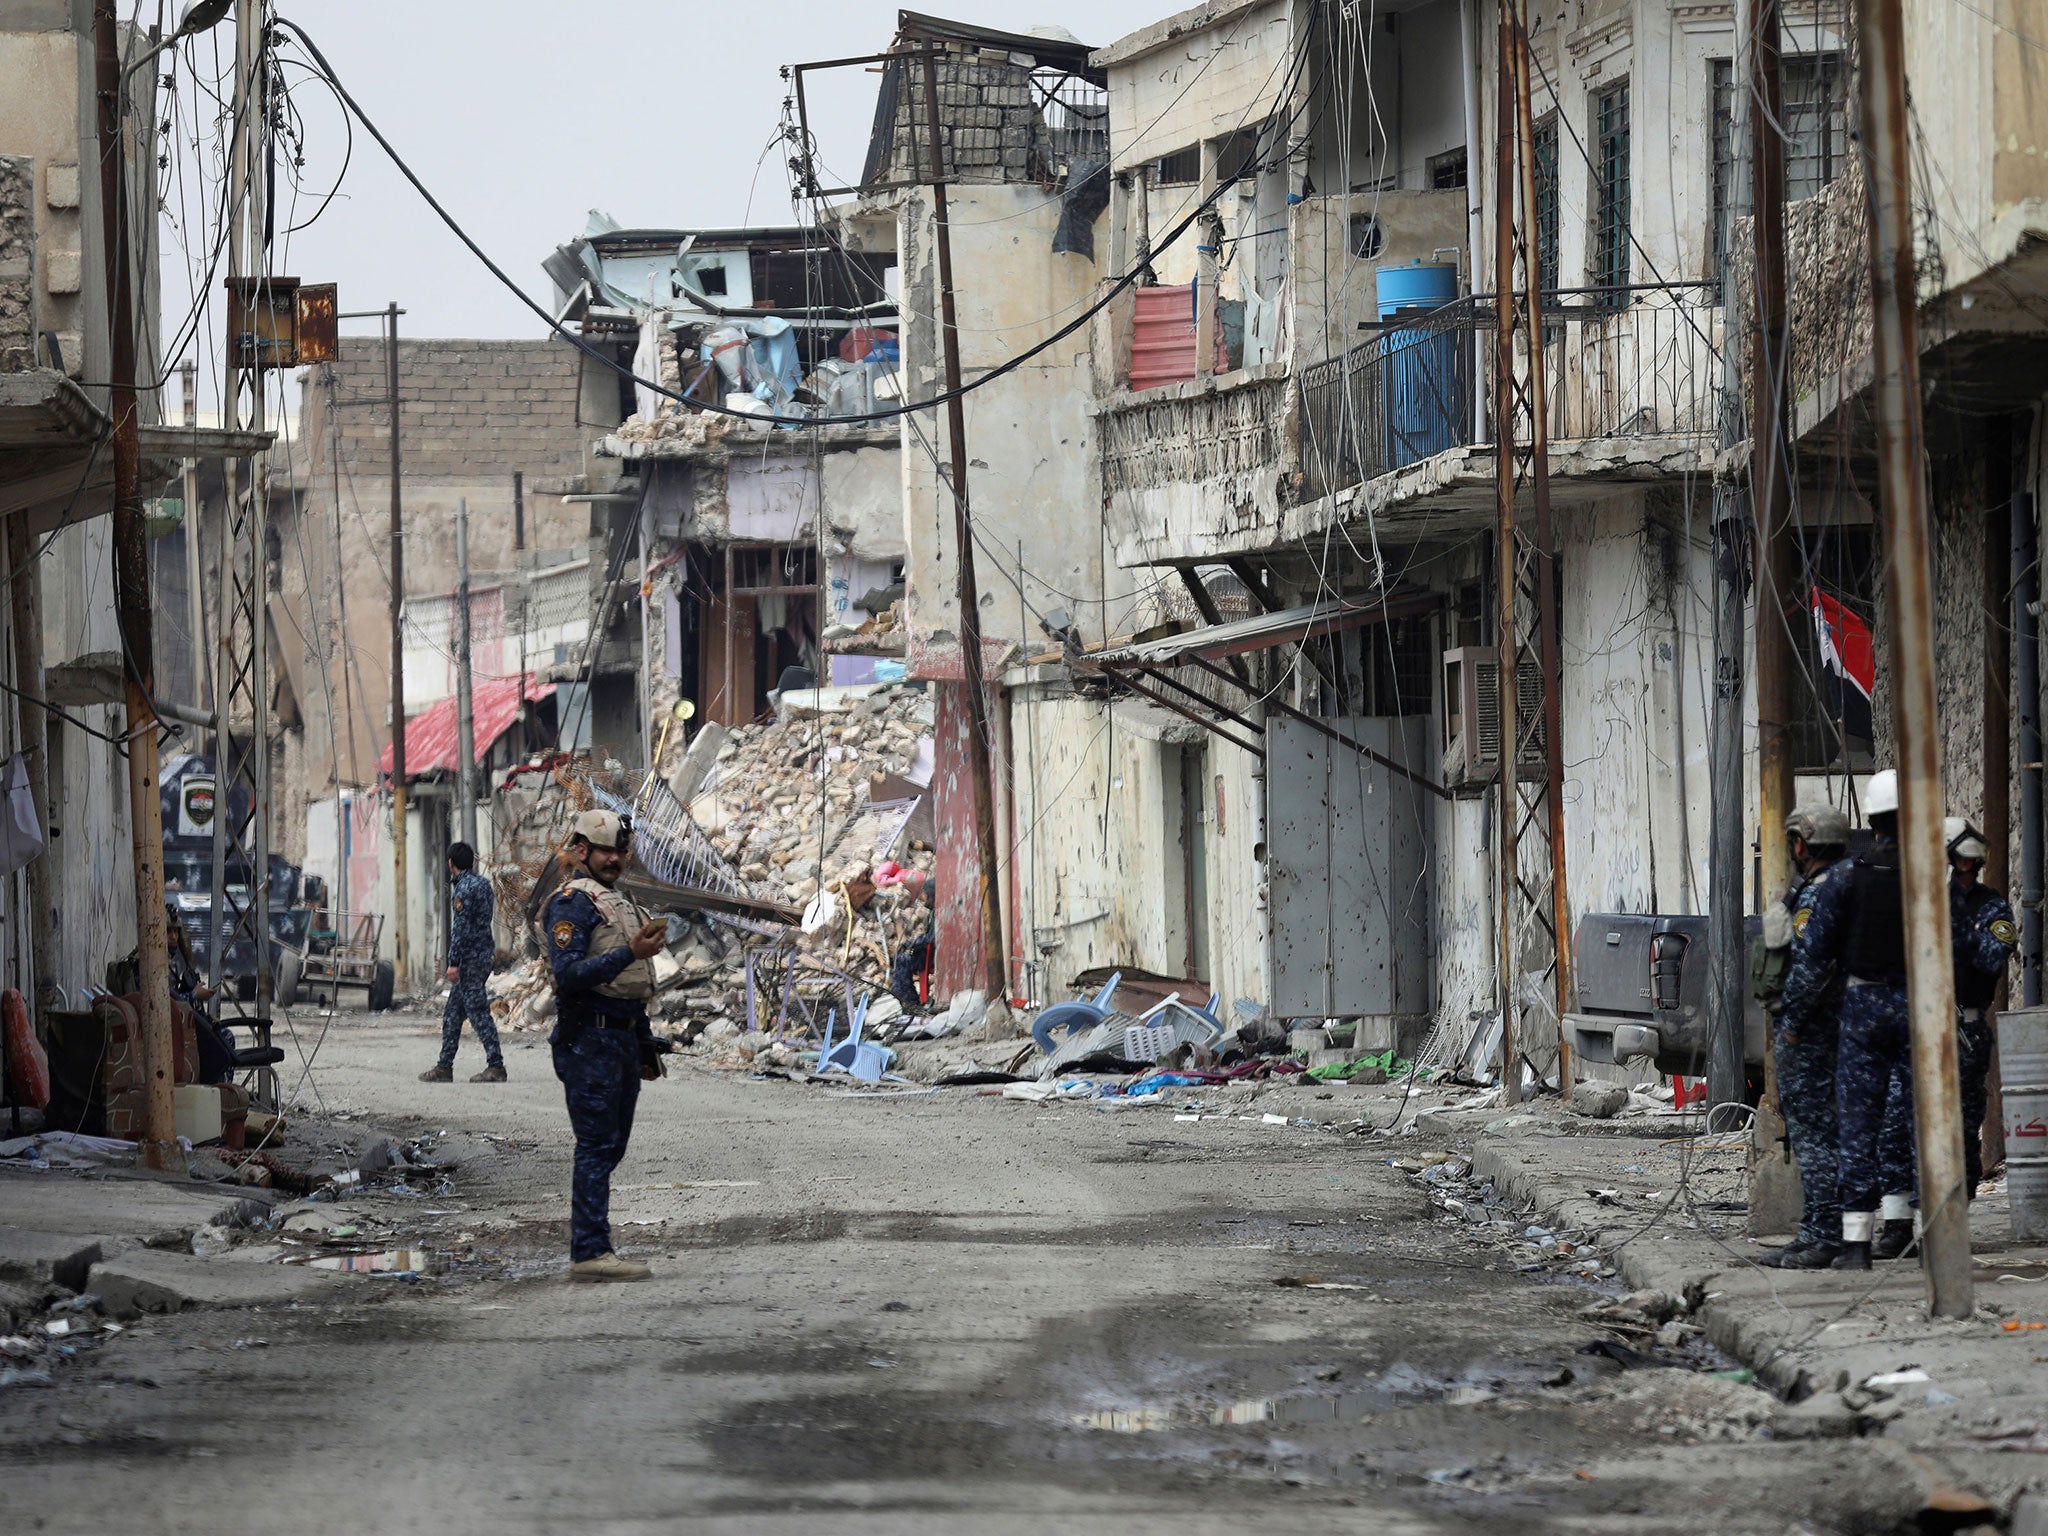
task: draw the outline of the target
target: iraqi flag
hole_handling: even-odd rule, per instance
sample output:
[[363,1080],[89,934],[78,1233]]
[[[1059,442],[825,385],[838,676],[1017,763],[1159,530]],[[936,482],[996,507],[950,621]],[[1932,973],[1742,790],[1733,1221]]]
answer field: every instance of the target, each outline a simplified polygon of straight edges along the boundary
[[1874,646],[1870,626],[1847,605],[1828,595],[1816,584],[1810,588],[1810,604],[1815,625],[1828,708],[1847,736],[1867,741],[1872,738],[1871,696],[1874,685]]

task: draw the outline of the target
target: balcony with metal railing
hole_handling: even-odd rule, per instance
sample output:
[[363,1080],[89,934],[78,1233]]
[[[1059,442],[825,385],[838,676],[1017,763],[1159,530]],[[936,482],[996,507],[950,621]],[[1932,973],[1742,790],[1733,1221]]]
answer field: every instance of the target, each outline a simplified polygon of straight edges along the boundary
[[[1100,411],[1103,483],[1115,556],[1124,565],[1211,559],[1268,548],[1366,512],[1390,528],[1419,536],[1483,524],[1493,502],[1491,397],[1495,365],[1493,296],[1481,293],[1379,322],[1370,337],[1344,352],[1297,368],[1274,365],[1121,397]],[[1713,284],[1682,283],[1554,290],[1544,298],[1542,355],[1554,499],[1562,503],[1594,498],[1614,485],[1710,472],[1716,449],[1722,313]],[[1518,368],[1525,366],[1526,341],[1518,341]]]

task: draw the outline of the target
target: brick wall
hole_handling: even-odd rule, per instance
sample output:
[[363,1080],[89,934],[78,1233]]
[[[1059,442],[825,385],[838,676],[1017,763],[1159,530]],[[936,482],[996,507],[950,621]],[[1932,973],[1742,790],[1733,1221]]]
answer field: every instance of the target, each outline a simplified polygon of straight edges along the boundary
[[20,372],[34,366],[35,296],[35,186],[34,161],[28,157],[0,156],[0,372]]
[[[1032,65],[1016,62],[1017,56],[983,49],[972,53],[953,53],[936,62],[942,165],[955,181],[993,183],[1051,180],[1053,172],[1049,134],[1031,84]],[[893,68],[884,90],[894,89],[895,105],[892,155],[885,180],[906,181],[929,176],[930,121],[925,76],[921,61]]]

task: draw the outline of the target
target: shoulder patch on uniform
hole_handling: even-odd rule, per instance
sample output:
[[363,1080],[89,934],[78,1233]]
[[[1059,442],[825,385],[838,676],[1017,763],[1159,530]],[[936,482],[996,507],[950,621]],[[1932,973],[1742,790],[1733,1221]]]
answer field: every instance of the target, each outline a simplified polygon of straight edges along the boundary
[[1794,914],[1792,920],[1792,928],[1795,936],[1803,934],[1812,916],[1812,910],[1810,906],[1802,905]]
[[557,947],[568,947],[573,940],[576,930],[575,925],[566,919],[556,922],[552,931],[554,941]]
[[1990,924],[1989,931],[1992,937],[2001,944],[2011,944],[2016,942],[2019,936],[2019,931],[2015,923],[2006,919],[1998,919]]

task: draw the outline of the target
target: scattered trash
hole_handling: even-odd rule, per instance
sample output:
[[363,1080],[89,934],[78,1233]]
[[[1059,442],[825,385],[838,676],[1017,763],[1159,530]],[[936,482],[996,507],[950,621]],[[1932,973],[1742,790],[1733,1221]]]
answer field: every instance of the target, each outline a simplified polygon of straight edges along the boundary
[[0,1369],[0,1387],[48,1388],[54,1385],[52,1374],[47,1369],[7,1367]]

